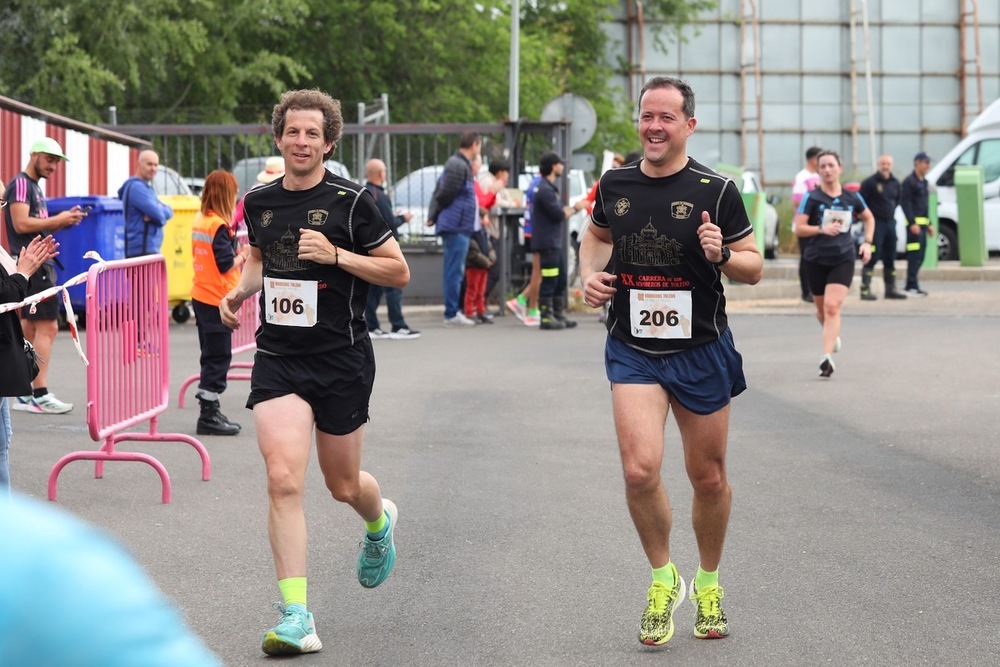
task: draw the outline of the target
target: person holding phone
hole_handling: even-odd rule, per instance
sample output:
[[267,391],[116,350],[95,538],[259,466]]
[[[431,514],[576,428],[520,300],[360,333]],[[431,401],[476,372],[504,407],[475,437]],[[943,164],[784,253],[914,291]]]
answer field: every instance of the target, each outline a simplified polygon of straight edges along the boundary
[[[823,354],[820,363],[820,377],[829,378],[836,369],[831,355],[840,350],[841,308],[849,292],[855,269],[856,256],[859,251],[864,263],[870,261],[874,231],[874,218],[860,193],[845,190],[839,181],[842,170],[840,157],[834,150],[824,150],[816,157],[821,184],[804,195],[792,224],[796,237],[810,239],[804,253],[807,277],[814,300],[817,318],[822,328]],[[863,222],[864,238],[859,250],[856,250],[850,227],[856,216]]]
[[[79,205],[50,217],[40,181],[53,175],[62,161],[68,160],[57,141],[48,136],[31,144],[28,165],[8,185],[4,193],[6,204],[4,215],[10,254],[16,258],[39,234],[45,236],[66,228],[78,225],[87,214]],[[37,413],[61,414],[71,412],[73,404],[59,400],[46,386],[52,346],[58,330],[59,299],[51,298],[37,304],[34,312],[22,308],[20,315],[25,338],[35,347],[40,360],[40,371],[32,384],[32,394],[18,396],[11,404],[15,410]],[[29,280],[28,295],[36,294],[54,286],[56,282],[54,261],[49,258]]]

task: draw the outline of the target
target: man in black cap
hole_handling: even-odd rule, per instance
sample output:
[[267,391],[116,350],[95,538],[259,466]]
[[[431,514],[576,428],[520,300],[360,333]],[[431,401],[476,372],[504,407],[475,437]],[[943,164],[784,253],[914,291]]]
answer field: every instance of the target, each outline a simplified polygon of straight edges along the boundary
[[[564,314],[567,300],[567,272],[563,241],[562,222],[574,214],[577,208],[561,205],[555,181],[563,174],[565,163],[557,153],[549,152],[542,155],[539,162],[539,172],[542,176],[533,195],[531,208],[532,234],[531,249],[539,254],[542,280],[539,292],[540,330],[558,330],[575,327],[577,322],[567,319]],[[581,203],[586,206],[585,198]]]
[[900,205],[907,221],[907,241],[906,246],[907,268],[906,294],[910,297],[925,297],[928,293],[919,287],[918,274],[923,262],[926,249],[928,236],[934,237],[936,230],[930,225],[928,200],[929,186],[925,177],[931,166],[931,159],[926,152],[921,151],[914,156],[914,171],[905,178],[901,186]]

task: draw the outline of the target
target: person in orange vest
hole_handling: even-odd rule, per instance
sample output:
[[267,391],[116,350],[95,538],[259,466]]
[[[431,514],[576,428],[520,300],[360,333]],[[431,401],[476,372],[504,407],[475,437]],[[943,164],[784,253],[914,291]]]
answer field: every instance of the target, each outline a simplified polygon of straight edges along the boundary
[[219,304],[223,297],[237,285],[250,247],[238,250],[232,223],[238,189],[238,184],[234,175],[224,170],[214,170],[206,178],[201,200],[201,208],[194,220],[192,228],[192,247],[194,274],[192,298],[199,336],[201,373],[196,395],[201,408],[196,427],[197,435],[237,435],[242,427],[221,413],[220,395],[226,390],[228,372],[232,357],[232,332],[220,319]]

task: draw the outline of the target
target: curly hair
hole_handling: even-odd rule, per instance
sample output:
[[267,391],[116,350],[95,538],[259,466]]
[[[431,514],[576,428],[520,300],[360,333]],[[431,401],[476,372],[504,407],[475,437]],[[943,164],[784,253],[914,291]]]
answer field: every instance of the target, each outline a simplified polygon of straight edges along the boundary
[[272,119],[272,125],[274,136],[279,139],[284,132],[286,114],[290,110],[320,110],[323,115],[324,140],[333,144],[330,150],[322,158],[327,161],[334,153],[343,129],[343,119],[340,102],[327,94],[317,89],[303,90],[289,90],[281,96],[281,101],[273,108]]

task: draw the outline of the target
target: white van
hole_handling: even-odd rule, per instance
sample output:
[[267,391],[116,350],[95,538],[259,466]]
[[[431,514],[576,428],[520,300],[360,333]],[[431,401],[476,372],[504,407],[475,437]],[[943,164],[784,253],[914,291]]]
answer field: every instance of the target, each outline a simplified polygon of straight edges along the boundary
[[[937,188],[939,228],[938,242],[939,260],[958,260],[958,214],[954,178],[955,165],[975,165],[984,168],[984,219],[986,247],[990,253],[1000,253],[1000,98],[993,103],[969,125],[967,135],[941,159],[933,164],[927,175],[928,182]],[[899,248],[905,248],[905,221],[899,208],[896,213]]]

